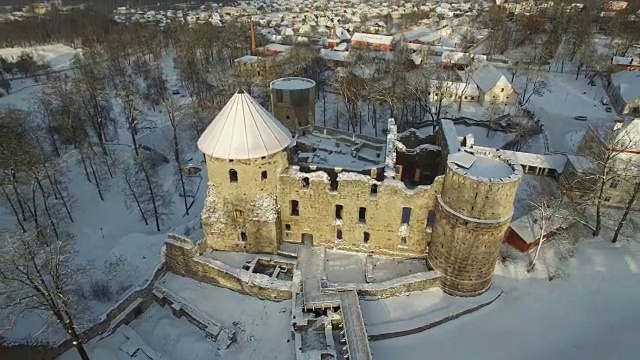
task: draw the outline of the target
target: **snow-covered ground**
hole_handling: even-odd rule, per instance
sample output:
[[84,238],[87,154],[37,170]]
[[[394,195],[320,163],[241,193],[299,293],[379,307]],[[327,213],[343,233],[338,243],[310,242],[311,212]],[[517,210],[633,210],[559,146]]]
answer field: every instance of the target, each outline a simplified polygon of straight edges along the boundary
[[28,47],[0,48],[0,56],[8,60],[13,61],[17,60],[20,55],[24,52],[31,53],[36,61],[49,64],[52,70],[64,70],[70,66],[70,62],[74,55],[83,53],[81,49],[74,49],[68,46],[60,44],[55,44],[51,45]]
[[549,282],[543,261],[533,274],[526,274],[523,264],[519,263],[506,266],[499,264],[496,270],[495,284],[505,290],[505,294],[495,303],[480,311],[419,334],[371,343],[374,357],[380,359],[423,359],[427,353],[433,359],[489,359],[493,360],[506,359],[562,359],[566,360],[611,359],[637,359],[637,338],[639,329],[640,309],[637,305],[640,301],[640,242],[625,242],[617,246],[612,245],[604,238],[585,238],[578,247],[575,257],[564,263],[565,277]]
[[[600,103],[601,98],[607,96],[605,90],[601,85],[600,79],[596,78],[596,86],[590,86],[582,74],[576,81],[574,73],[549,73],[549,91],[540,97],[534,95],[527,107],[535,113],[545,125],[549,138],[550,151],[555,151],[573,153],[577,144],[591,122],[607,122],[613,124],[613,120],[617,118],[615,112],[607,113],[604,106]],[[577,121],[572,118],[578,115],[587,116],[588,121]],[[515,85],[518,88],[522,86],[522,80],[516,76]],[[502,69],[508,77],[510,80],[510,75],[506,73],[506,70]]]
[[[141,338],[143,344],[139,342],[135,345],[146,345],[163,356],[167,359],[182,359],[187,353],[189,359],[197,360],[214,359],[219,359],[216,343],[206,337],[203,332],[185,319],[179,319],[173,316],[169,308],[162,308],[157,305],[153,305],[128,326]],[[113,334],[97,343],[90,342],[86,347],[92,360],[129,360],[133,357],[119,349],[129,341],[121,327]],[[60,360],[74,360],[80,358],[74,348],[61,355]],[[139,351],[135,358],[146,360],[152,358]]]
[[[167,359],[191,359],[195,360],[216,359],[227,359],[260,360],[264,359],[285,360],[294,358],[293,344],[291,340],[291,301],[275,302],[266,301],[169,273],[161,280],[164,287],[181,297],[192,307],[198,310],[205,316],[227,328],[236,331],[237,341],[227,349],[217,349],[213,341],[204,337],[203,332],[186,320],[174,318],[169,308],[161,308],[155,305],[129,325],[141,337],[145,344]],[[102,340],[90,342],[87,347],[91,355],[100,355],[105,354],[111,357],[95,357],[101,360],[129,359],[125,353],[119,348],[125,341],[122,331],[118,330],[112,335]],[[75,349],[71,349],[62,356],[60,360],[73,360],[79,358]]]

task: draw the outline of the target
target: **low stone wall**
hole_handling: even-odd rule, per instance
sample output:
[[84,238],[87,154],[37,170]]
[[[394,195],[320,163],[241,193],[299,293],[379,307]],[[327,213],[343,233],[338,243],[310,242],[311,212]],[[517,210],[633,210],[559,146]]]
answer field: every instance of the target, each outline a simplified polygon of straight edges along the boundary
[[176,235],[169,235],[165,245],[164,253],[167,270],[185,276],[207,283],[266,300],[277,301],[290,300],[292,296],[291,291],[291,282],[275,279],[262,274],[251,273],[245,270],[235,268],[216,260],[204,257],[198,255],[197,245],[190,240]]
[[422,272],[390,280],[376,283],[339,284],[329,283],[323,286],[323,290],[328,292],[335,291],[343,291],[343,289],[355,289],[358,295],[364,298],[364,300],[370,299],[371,300],[388,298],[412,292],[428,290],[434,288],[439,287],[441,275],[434,271]]

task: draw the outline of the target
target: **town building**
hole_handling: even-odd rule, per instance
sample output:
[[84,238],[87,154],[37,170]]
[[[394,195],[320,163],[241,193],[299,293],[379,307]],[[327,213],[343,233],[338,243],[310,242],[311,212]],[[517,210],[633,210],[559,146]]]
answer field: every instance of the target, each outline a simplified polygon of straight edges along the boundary
[[351,39],[351,43],[352,47],[357,48],[377,51],[381,51],[388,52],[393,51],[394,40],[393,36],[380,35],[376,34],[358,33],[354,33]]
[[[561,178],[561,183],[571,189],[570,193],[576,201],[593,202],[598,194],[597,187],[603,183],[602,167],[607,166],[608,175],[604,178],[603,201],[604,206],[622,208],[626,206],[635,185],[640,179],[640,117],[628,121],[620,120],[612,124],[596,124],[590,125],[578,148],[578,157],[571,157]],[[632,205],[632,209],[640,209],[640,198]]]
[[606,86],[607,92],[611,101],[610,102],[614,109],[621,115],[640,116],[640,70],[633,70],[631,71],[622,71],[611,74]]

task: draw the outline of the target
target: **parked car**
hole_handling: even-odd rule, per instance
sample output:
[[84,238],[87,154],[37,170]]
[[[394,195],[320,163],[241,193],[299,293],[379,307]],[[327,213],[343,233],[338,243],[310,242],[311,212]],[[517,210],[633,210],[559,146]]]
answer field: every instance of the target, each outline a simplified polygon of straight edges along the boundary
[[606,113],[607,112],[612,112],[612,108],[608,106],[605,108]]
[[602,97],[600,101],[602,105],[607,106],[609,105],[609,99],[606,97]]
[[586,121],[589,119],[585,116],[574,116],[574,120],[582,121]]
[[180,90],[178,89],[173,89],[172,92],[173,95],[176,95],[180,94]]

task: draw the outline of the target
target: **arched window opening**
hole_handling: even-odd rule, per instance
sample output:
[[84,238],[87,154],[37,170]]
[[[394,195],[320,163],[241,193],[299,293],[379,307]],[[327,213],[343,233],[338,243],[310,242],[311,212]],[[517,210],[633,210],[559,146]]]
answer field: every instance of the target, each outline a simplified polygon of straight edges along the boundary
[[232,183],[237,183],[238,181],[238,174],[236,170],[232,169],[230,169],[229,172],[229,181]]

